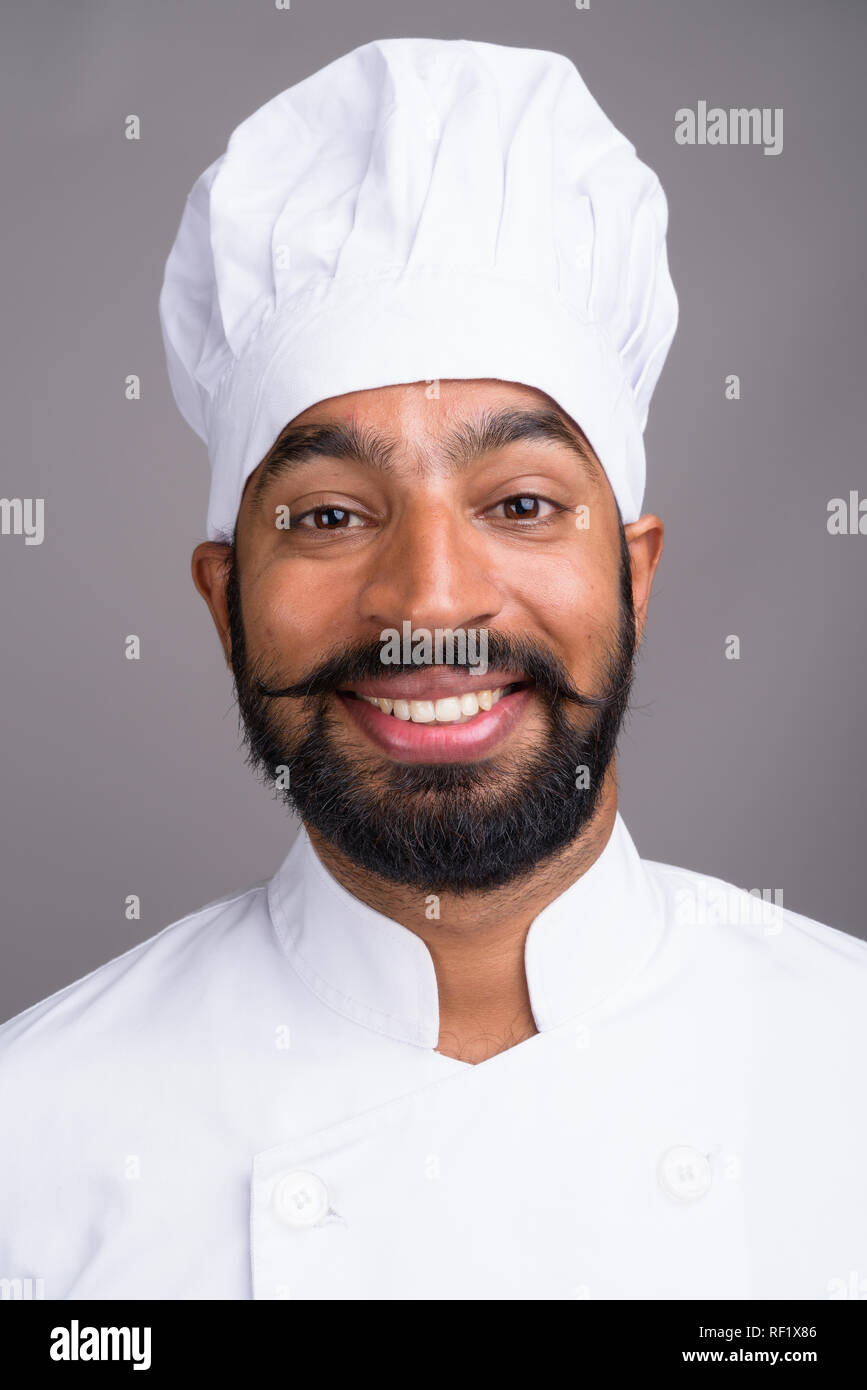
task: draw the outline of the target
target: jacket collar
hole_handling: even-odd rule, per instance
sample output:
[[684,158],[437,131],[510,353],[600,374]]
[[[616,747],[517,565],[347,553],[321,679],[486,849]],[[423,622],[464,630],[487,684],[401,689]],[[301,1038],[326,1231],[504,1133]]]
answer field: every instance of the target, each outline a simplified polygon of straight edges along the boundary
[[[435,1050],[439,1035],[438,989],[432,958],[425,943],[412,931],[361,902],[340,885],[319,859],[304,828],[268,887],[268,903],[279,943],[299,975],[320,999],[343,1016],[394,1039]],[[553,1029],[602,1002],[644,966],[657,947],[663,931],[663,912],[655,890],[619,812],[609,839],[593,865],[533,920],[525,942],[525,966],[534,1021],[540,1032]]]

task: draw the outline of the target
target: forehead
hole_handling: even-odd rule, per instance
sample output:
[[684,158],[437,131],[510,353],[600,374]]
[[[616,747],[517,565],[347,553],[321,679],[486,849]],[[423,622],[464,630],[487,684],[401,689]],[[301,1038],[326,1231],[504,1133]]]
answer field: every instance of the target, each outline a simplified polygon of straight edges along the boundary
[[300,414],[291,423],[295,425],[339,417],[379,425],[384,429],[403,427],[409,432],[438,437],[454,424],[483,410],[506,407],[532,409],[560,409],[545,392],[520,383],[507,382],[497,379],[442,379],[437,381],[404,383],[348,393],[319,402]]
[[242,509],[257,511],[272,485],[317,457],[346,460],[386,474],[408,466],[416,476],[441,472],[460,474],[492,452],[519,443],[536,448],[558,446],[592,483],[606,486],[603,470],[580,428],[546,393],[524,385],[488,379],[484,380],[448,380],[400,384],[327,398],[304,411],[287,425],[245,486]]

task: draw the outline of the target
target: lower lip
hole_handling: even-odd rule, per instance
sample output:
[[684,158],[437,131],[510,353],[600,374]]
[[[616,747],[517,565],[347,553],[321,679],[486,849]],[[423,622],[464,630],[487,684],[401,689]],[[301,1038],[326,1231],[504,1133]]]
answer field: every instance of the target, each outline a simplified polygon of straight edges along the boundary
[[364,700],[337,694],[341,704],[357,725],[375,744],[392,757],[402,762],[439,763],[466,761],[482,757],[502,742],[515,727],[525,711],[532,694],[532,687],[523,687],[511,694],[502,696],[490,711],[482,711],[466,723],[452,724],[422,724],[397,719]]

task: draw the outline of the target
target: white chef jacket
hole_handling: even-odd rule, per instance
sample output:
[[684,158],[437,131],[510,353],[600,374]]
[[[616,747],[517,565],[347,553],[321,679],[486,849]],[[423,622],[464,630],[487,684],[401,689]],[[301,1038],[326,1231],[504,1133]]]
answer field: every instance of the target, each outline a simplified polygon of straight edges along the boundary
[[0,1278],[41,1281],[46,1299],[629,1299],[830,1298],[867,1296],[867,1122],[865,1116],[867,944],[699,874],[641,860],[620,815],[593,866],[535,918],[526,939],[525,964],[537,1034],[475,1066],[438,1053],[438,995],[432,957],[419,936],[355,899],[327,872],[303,831],[272,881],[189,915],[6,1023],[0,1031]]

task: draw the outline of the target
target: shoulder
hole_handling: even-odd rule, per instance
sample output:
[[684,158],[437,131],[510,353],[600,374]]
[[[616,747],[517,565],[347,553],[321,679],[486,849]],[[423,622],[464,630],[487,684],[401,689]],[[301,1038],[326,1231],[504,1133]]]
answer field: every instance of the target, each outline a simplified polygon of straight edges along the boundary
[[688,950],[706,942],[709,949],[736,951],[741,957],[784,973],[791,981],[800,979],[814,983],[849,980],[860,991],[867,985],[867,942],[845,931],[793,911],[785,903],[783,889],[747,890],[713,876],[654,861],[641,861],[661,901],[666,925],[676,942]]
[[6,1081],[46,1062],[73,1065],[93,1049],[105,1057],[106,1048],[123,1039],[131,1046],[139,1027],[190,1009],[192,992],[204,990],[208,973],[218,969],[232,951],[240,928],[259,915],[267,919],[264,884],[214,901],[189,914],[16,1015],[0,1027],[0,1098]]
[[[225,1095],[244,1097],[244,1083],[230,1068],[242,1050],[245,1028],[252,1031],[261,978],[274,965],[264,888],[260,886],[214,902],[182,918],[0,1026],[0,1133],[14,1135],[14,1142],[0,1145],[0,1267],[42,1275],[62,1297],[103,1260],[111,1267],[119,1249],[135,1251],[164,1220],[159,1196],[179,1210],[190,1195],[184,1186],[188,1167],[177,1163],[179,1142],[195,1172],[208,1162],[208,1142],[232,1127],[218,1119],[209,1127]],[[139,1166],[156,1181],[138,1183]]]

